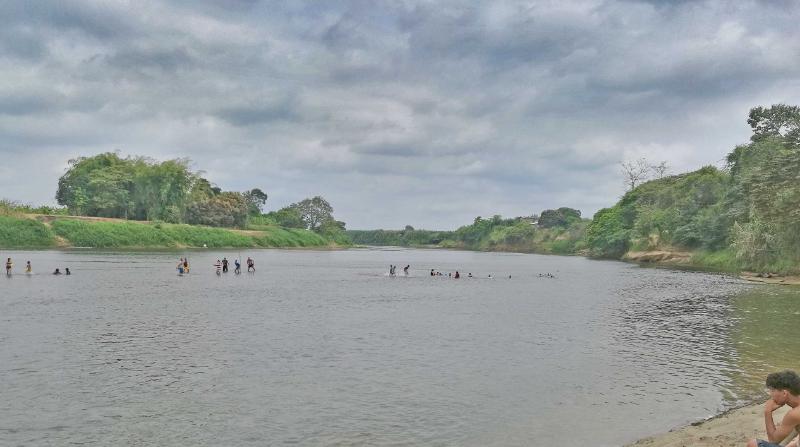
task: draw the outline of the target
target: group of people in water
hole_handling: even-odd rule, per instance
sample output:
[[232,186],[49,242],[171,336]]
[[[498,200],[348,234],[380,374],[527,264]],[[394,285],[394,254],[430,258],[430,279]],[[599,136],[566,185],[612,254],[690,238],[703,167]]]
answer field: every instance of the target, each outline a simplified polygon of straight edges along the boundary
[[[221,260],[219,259],[213,264],[216,274],[219,275],[229,272],[229,262],[225,256]],[[188,258],[181,258],[177,266],[178,273],[181,275],[189,272],[189,267]],[[253,274],[255,271],[255,263],[252,258],[248,257],[246,261],[248,272]],[[238,275],[241,273],[241,264],[239,260],[235,258],[234,263],[234,273]]]
[[[5,266],[5,271],[7,276],[11,276],[13,268],[14,262],[13,264],[12,258],[8,257]],[[67,275],[71,275],[71,272],[69,268],[65,268],[63,274],[60,269],[61,268],[56,268],[52,275],[60,275],[64,274]],[[31,261],[26,261],[25,274],[32,275],[33,273]]]
[[[443,277],[445,276],[451,278],[458,279],[462,278],[460,272],[456,269],[455,273],[449,272],[446,274],[443,273],[434,269],[430,269],[430,277]],[[389,265],[389,276],[393,277],[397,274],[396,272],[397,266],[395,265]],[[409,274],[410,265],[406,265],[403,269],[404,276],[408,276]],[[470,272],[467,276],[468,278],[472,278],[476,277]],[[493,278],[493,276],[489,273],[488,278]],[[507,276],[510,280],[511,275]]]
[[[397,266],[393,265],[389,265],[389,275],[392,276],[396,276],[396,270]],[[409,271],[410,265],[408,265],[403,268],[404,277],[409,275]]]
[[[458,270],[455,271],[455,273],[448,272],[446,275],[443,273],[434,269],[431,269],[430,274],[431,277],[442,277],[446,276],[450,278],[458,279],[462,276]],[[468,271],[467,278],[477,278],[477,275],[473,275],[470,271],[469,273]],[[488,274],[487,278],[492,279],[494,278],[492,274]],[[509,275],[508,278],[511,279],[511,275]]]

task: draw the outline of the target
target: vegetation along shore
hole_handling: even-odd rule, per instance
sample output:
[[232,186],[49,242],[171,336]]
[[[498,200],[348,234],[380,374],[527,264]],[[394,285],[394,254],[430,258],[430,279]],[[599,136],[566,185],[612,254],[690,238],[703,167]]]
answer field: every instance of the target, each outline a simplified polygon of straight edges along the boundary
[[[598,211],[591,219],[584,218],[579,210],[563,207],[521,217],[476,217],[472,223],[451,231],[420,230],[407,225],[403,230],[345,230],[345,223],[333,218],[333,207],[321,196],[305,199],[276,211],[262,212],[268,195],[257,188],[242,192],[224,191],[190,168],[188,159],[159,162],[143,157],[124,157],[112,152],[71,160],[68,171],[59,179],[56,195],[60,207],[30,207],[6,200],[0,203],[0,248],[16,248],[73,246],[131,248],[210,247],[310,247],[362,245],[385,245],[575,255],[671,265],[735,273],[745,272],[744,277],[758,281],[785,284],[797,283],[800,270],[800,122],[799,107],[780,104],[751,109],[747,121],[753,131],[750,142],[735,147],[727,156],[724,167],[706,166],[692,172],[670,175],[665,164],[651,165],[642,160],[622,164],[628,190],[615,205]],[[100,222],[89,217],[106,218]]]
[[0,200],[0,248],[92,247],[97,248],[243,248],[336,247],[349,245],[344,222],[335,220],[332,206],[321,196],[305,199],[278,210],[266,213],[262,211],[268,199],[268,195],[256,187],[244,192],[224,191],[196,172],[189,170],[189,160],[182,159],[160,162],[143,157],[123,157],[116,153],[104,153],[98,155],[70,160],[68,171],[59,179],[56,198],[60,207],[34,207],[7,200]]
[[643,160],[622,164],[624,178],[629,189],[617,203],[596,213],[591,220],[582,218],[580,211],[564,207],[525,217],[505,218],[499,215],[490,218],[476,217],[473,223],[452,231],[426,231],[407,226],[402,230],[347,231],[348,235],[355,244],[388,245],[515,251],[554,254],[573,254],[735,273],[744,272],[747,279],[784,284],[800,284],[800,191],[800,107],[780,104],[766,108],[758,107],[751,109],[747,121],[753,131],[750,142],[737,146],[727,155],[724,167],[706,166],[692,172],[669,175],[664,164],[652,165]]

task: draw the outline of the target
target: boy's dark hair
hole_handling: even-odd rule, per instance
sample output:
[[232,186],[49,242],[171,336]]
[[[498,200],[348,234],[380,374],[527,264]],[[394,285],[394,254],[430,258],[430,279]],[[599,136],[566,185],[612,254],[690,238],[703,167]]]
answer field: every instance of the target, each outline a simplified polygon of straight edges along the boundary
[[796,396],[800,395],[800,377],[794,371],[788,370],[769,374],[766,379],[766,386],[772,389],[779,390],[787,390],[792,394]]

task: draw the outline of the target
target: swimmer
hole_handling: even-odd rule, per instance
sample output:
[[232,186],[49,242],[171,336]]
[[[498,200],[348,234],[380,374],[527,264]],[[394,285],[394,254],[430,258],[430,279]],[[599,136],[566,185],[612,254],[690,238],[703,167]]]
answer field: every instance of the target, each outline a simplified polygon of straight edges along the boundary
[[435,273],[434,269],[431,269],[430,274],[430,276],[436,276]]
[[455,279],[459,279],[460,277],[459,271],[456,271],[454,277]]
[[70,269],[69,268],[65,268],[65,275],[71,275]]
[[408,265],[404,267],[403,272],[404,270],[404,275],[407,276],[408,276],[409,272],[410,265]]
[[56,268],[54,272],[53,271],[53,275],[60,275],[63,273],[61,273],[59,268]]

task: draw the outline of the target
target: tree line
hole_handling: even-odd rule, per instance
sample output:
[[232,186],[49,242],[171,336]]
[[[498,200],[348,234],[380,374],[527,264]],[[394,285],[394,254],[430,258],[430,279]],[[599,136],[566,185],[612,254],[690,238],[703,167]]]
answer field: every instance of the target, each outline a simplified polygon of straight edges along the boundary
[[264,214],[262,211],[269,196],[259,188],[242,191],[224,191],[197,172],[190,170],[190,160],[186,158],[159,161],[139,156],[122,157],[117,153],[108,152],[88,157],[82,157],[70,160],[68,170],[59,180],[56,195],[57,202],[66,208],[71,215],[88,216],[194,224],[218,227],[247,228],[253,225],[278,225],[290,228],[303,228],[323,234],[340,237],[346,224],[333,218],[333,206],[320,196],[303,200],[279,210]]
[[[677,248],[715,252],[732,267],[758,270],[785,271],[796,270],[800,262],[800,107],[778,104],[770,107],[756,107],[750,110],[747,121],[752,130],[750,142],[736,147],[728,154],[723,169],[707,166],[693,172],[653,179],[632,187],[615,206],[597,211],[587,230],[586,241],[592,255],[617,258],[630,249]],[[637,175],[626,172],[626,182]]]

